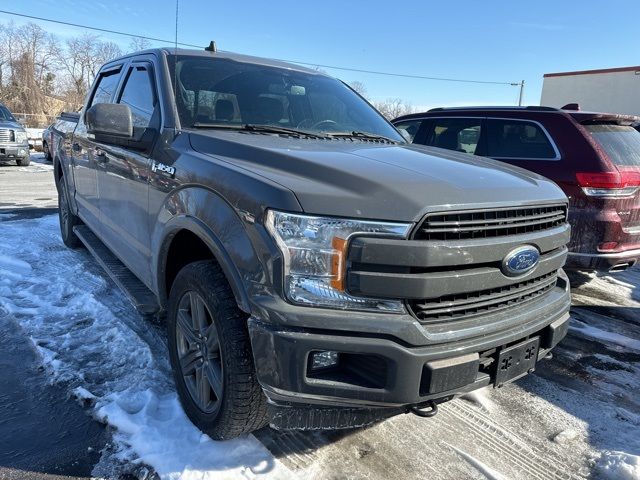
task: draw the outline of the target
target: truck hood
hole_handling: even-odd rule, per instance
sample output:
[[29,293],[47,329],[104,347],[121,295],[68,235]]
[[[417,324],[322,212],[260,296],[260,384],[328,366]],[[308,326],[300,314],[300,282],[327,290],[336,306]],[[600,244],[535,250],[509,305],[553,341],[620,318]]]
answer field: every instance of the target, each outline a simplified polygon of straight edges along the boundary
[[193,149],[203,154],[210,155],[256,173],[289,189],[295,194],[304,211],[312,214],[399,221],[417,221],[427,212],[453,209],[567,202],[564,193],[551,181],[534,173],[493,160],[431,147],[383,144],[347,139],[318,140],[286,138],[276,135],[214,130],[190,133],[190,141]]
[[16,122],[7,120],[0,120],[0,128],[7,129],[20,130],[24,131],[24,127],[20,124]]

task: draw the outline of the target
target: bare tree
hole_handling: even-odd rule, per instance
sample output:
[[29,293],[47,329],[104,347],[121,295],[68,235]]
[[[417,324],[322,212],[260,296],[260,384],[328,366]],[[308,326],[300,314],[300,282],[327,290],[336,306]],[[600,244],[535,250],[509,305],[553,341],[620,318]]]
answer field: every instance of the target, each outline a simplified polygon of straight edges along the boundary
[[151,48],[151,43],[148,39],[139,37],[132,37],[128,47],[128,52],[135,52],[145,50]]
[[58,60],[67,77],[67,81],[64,87],[64,94],[70,104],[81,104],[91,84],[102,64],[122,54],[120,49],[114,42],[102,42],[97,35],[89,34],[85,34],[67,40],[66,49],[61,51]]
[[409,114],[415,112],[415,108],[400,98],[393,98],[382,101],[373,102],[374,107],[384,116],[389,120],[391,120],[399,116]]
[[390,120],[402,115],[413,113],[415,112],[415,107],[400,98],[389,98],[383,101],[372,101],[370,100],[366,86],[363,82],[355,80],[349,83],[351,88],[363,97],[370,101],[375,108],[385,117]]
[[363,97],[367,99],[368,95],[367,89],[363,82],[359,81],[353,81],[349,83],[349,85],[354,91]]
[[6,25],[2,25],[0,29],[0,97],[12,110],[33,115],[44,115],[48,105],[47,97],[53,94],[56,71],[55,58],[58,52],[59,44],[56,38],[37,25],[32,23],[17,27],[13,23]]

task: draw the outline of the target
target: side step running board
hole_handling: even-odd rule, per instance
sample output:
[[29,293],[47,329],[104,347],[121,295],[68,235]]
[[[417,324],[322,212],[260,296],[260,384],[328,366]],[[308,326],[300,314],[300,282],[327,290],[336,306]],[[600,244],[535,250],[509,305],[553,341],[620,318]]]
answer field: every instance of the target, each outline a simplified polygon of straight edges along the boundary
[[151,315],[159,312],[159,306],[156,297],[101,241],[86,225],[78,225],[73,228],[74,232],[115,283],[125,294],[139,313],[143,315]]

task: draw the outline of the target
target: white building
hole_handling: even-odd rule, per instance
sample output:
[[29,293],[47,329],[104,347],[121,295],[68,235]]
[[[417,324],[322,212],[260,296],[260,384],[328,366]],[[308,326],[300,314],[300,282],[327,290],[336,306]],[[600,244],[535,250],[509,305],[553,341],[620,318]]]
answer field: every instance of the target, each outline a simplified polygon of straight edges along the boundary
[[601,112],[640,115],[640,65],[620,68],[554,73],[544,74],[541,102],[542,106],[560,107],[572,103],[579,103],[581,110]]

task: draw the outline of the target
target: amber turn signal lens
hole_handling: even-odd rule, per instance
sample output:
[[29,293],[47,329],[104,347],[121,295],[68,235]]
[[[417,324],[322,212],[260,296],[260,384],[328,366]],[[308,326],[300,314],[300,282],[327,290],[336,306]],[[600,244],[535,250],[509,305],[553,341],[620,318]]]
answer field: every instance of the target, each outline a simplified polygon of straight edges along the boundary
[[345,275],[345,264],[344,260],[346,256],[347,240],[335,236],[332,240],[332,248],[337,251],[333,256],[332,260],[331,269],[332,278],[330,282],[331,287],[340,291],[345,291],[344,279]]

